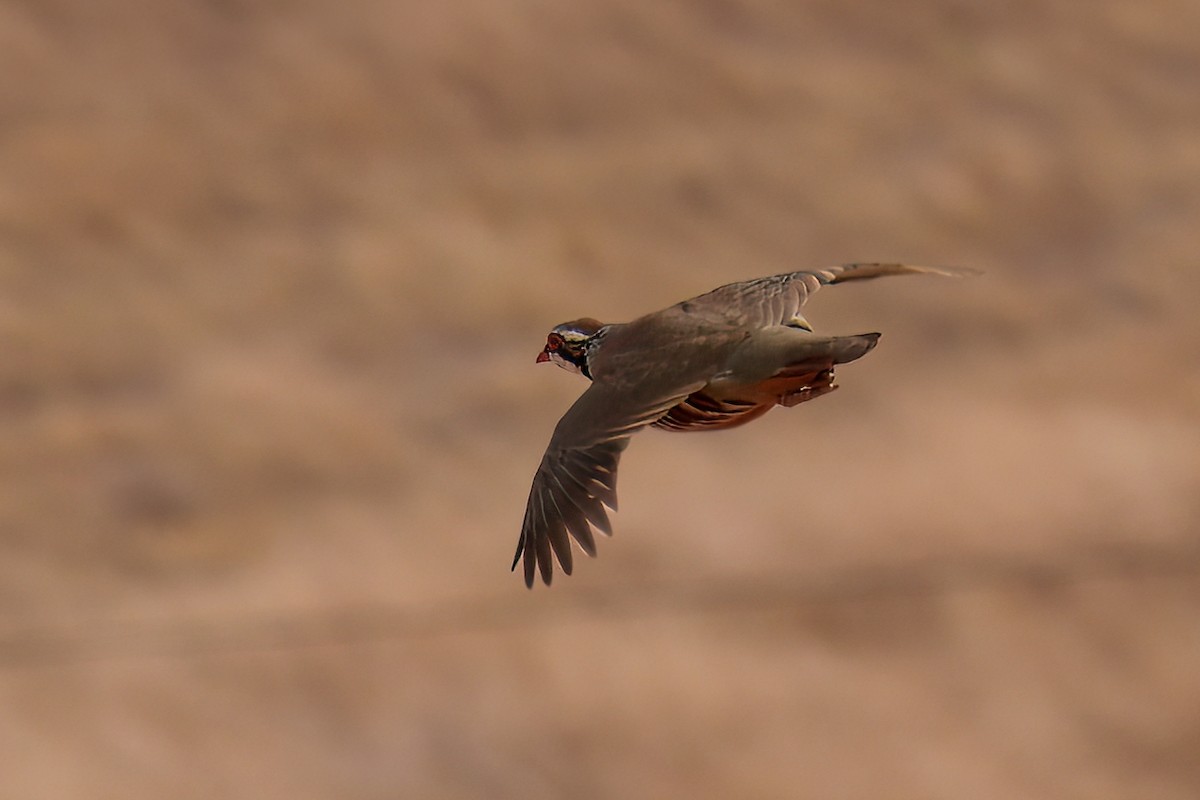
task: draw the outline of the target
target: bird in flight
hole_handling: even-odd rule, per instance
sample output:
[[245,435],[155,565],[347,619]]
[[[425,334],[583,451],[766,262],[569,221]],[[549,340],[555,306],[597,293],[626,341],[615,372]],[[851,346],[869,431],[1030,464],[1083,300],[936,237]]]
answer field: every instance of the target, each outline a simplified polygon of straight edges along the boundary
[[597,554],[592,528],[611,536],[612,530],[605,508],[617,510],[616,477],[619,458],[634,433],[648,426],[674,431],[704,431],[733,427],[755,419],[777,405],[790,407],[834,391],[834,366],[856,360],[874,348],[880,333],[828,337],[816,335],[799,311],[809,296],[824,285],[891,275],[926,273],[953,276],[967,274],[964,270],[898,264],[858,263],[778,275],[730,284],[626,323],[604,324],[588,317],[561,324],[551,330],[536,362],[552,362],[589,379],[592,383],[558,422],[533,481],[512,568],[523,561],[525,585],[532,587],[537,573],[548,586],[552,581],[554,559],[568,576],[573,569],[572,539],[589,557]]

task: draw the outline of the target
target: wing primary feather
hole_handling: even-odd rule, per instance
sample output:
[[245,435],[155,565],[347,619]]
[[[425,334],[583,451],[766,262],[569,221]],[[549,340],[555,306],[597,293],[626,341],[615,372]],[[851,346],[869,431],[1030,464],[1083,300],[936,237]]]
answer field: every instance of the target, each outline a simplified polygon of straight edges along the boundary
[[595,556],[595,544],[588,522],[586,513],[580,503],[573,497],[557,473],[553,473],[553,477],[562,491],[551,496],[554,501],[570,535],[578,542],[583,550],[590,556]]
[[568,461],[573,461],[576,469],[580,472],[588,476],[588,480],[591,484],[588,488],[589,493],[594,495],[602,503],[612,510],[617,512],[617,499],[615,489],[615,474],[611,472],[597,472],[594,468],[595,462],[583,457],[580,451],[571,451],[566,457]]
[[565,475],[576,488],[576,494],[582,495],[582,500],[576,499],[576,504],[591,523],[605,535],[612,537],[612,528],[602,503],[599,499],[581,480],[568,470],[564,470]]
[[597,556],[597,550],[593,534],[591,530],[585,522],[577,526],[575,524],[568,527],[573,537],[579,544],[581,548],[588,556],[593,557]]
[[562,506],[552,490],[548,488],[544,495],[557,512],[548,530],[549,538],[555,555],[564,573],[570,576],[573,566],[573,561],[570,544],[567,532],[569,525],[565,524],[565,516]]
[[[533,543],[535,547],[537,566],[544,584],[550,585],[552,580],[553,572],[550,538],[547,531],[543,530],[540,535],[535,535]],[[544,496],[542,499],[544,504]]]
[[594,504],[589,504],[589,507],[582,509],[589,522],[597,528],[603,534],[610,537],[613,535],[613,529],[604,507],[600,501]]
[[529,503],[530,523],[523,533],[525,539],[524,548],[524,576],[527,587],[532,588],[535,577],[535,571],[539,566],[539,556],[541,549],[538,545],[539,541],[546,542],[545,530],[549,526],[544,506],[543,491],[533,491]]
[[534,571],[536,564],[536,553],[533,547],[533,543],[529,539],[532,535],[532,531],[524,537],[524,548],[523,575],[526,586],[531,589],[534,583]]
[[[551,518],[547,503],[548,488],[543,485],[537,496],[537,508],[541,524],[535,528],[531,534],[534,552],[537,557],[536,564],[545,582],[545,575],[548,570],[552,572],[553,562],[543,558],[549,558]],[[544,549],[541,545],[545,545]]]
[[822,283],[836,284],[852,280],[867,279],[884,276],[906,274],[933,274],[949,277],[964,277],[980,274],[978,270],[968,268],[931,266],[894,263],[850,263],[818,272],[826,279]]
[[522,528],[522,532],[518,539],[518,543],[510,571],[514,571],[525,549],[525,540],[526,536],[525,532],[528,528],[528,510],[527,508],[526,516],[526,520]]

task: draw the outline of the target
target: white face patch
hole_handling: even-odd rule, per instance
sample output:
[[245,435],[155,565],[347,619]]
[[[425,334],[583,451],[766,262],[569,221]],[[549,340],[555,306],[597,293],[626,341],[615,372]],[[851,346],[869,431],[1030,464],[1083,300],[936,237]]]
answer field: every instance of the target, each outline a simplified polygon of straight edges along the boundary
[[560,353],[556,351],[550,351],[550,357],[551,361],[561,368],[576,374],[582,374],[582,370],[574,363],[562,357]]

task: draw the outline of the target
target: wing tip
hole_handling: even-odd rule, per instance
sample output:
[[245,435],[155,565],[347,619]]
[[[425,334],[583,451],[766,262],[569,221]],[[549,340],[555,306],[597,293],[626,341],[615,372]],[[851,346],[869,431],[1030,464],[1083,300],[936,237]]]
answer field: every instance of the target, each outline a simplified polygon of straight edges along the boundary
[[[565,544],[568,549],[566,553],[560,552],[548,535],[549,551],[543,554],[537,547],[527,543],[527,537],[525,533],[521,535],[509,572],[515,572],[519,564],[523,564],[523,576],[526,587],[532,590],[539,576],[545,586],[551,586],[556,564],[563,574],[569,576],[574,572],[574,561],[572,554],[575,547],[591,558],[597,557],[598,553],[595,541],[590,536],[582,538],[569,528],[565,532],[570,535]],[[592,531],[597,531],[608,537],[612,537],[611,524],[606,529],[588,519],[584,524],[588,526],[589,535]]]
[[839,283],[852,280],[903,274],[934,274],[958,279],[983,275],[984,271],[976,268],[954,265],[935,265],[909,264],[897,262],[854,262],[840,265],[834,268],[835,272],[829,283]]

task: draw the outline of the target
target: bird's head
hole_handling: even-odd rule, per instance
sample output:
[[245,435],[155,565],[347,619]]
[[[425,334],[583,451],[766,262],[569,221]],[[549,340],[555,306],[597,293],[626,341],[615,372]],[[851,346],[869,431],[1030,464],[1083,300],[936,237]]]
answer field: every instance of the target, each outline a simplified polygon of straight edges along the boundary
[[567,370],[582,374],[590,379],[591,375],[588,366],[589,346],[604,326],[595,319],[584,318],[555,326],[547,337],[546,345],[536,358],[537,363],[550,361]]

